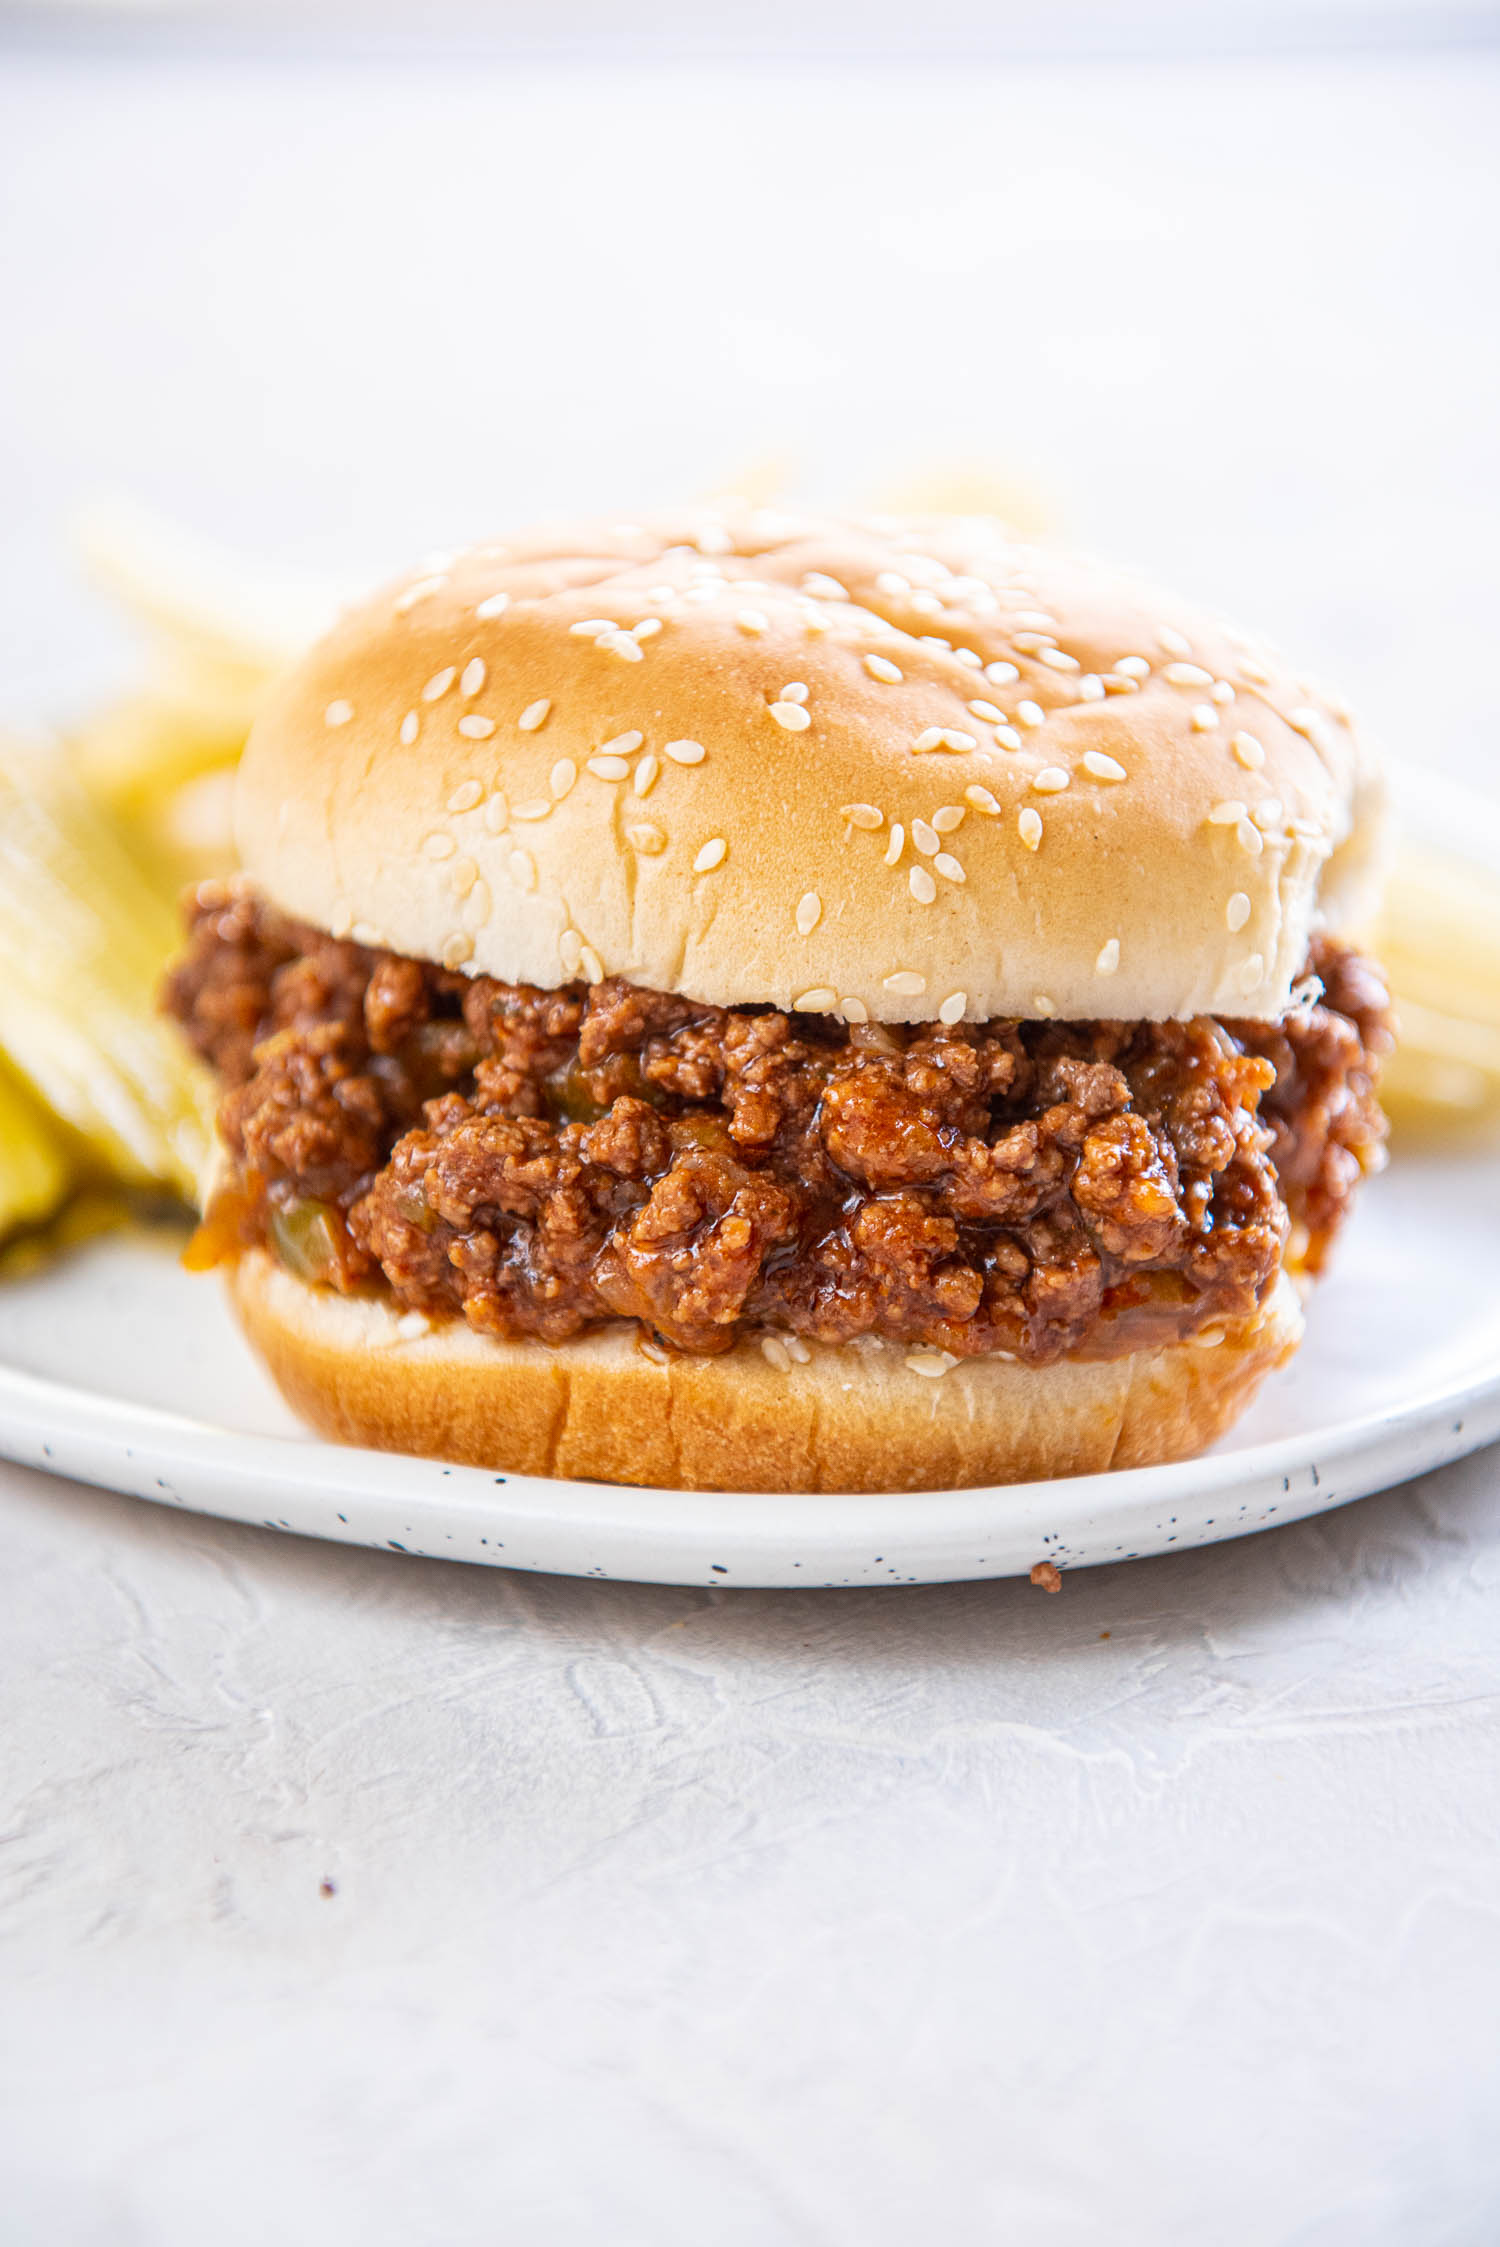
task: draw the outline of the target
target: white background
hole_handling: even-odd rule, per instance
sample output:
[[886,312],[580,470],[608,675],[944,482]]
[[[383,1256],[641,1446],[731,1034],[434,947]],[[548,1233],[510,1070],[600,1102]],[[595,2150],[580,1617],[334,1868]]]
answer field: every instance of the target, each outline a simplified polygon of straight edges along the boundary
[[[1493,1455],[1315,1523],[1224,1548],[1072,1578],[1056,1600],[1017,1584],[881,1594],[700,1594],[526,1579],[351,1553],[179,1518],[1,1469],[0,2192],[6,2247],[489,2242],[748,2247],[1121,2241],[1124,2247],[1486,2247],[1500,2232],[1500,1469]],[[1500,68],[1475,53],[1173,64],[534,72],[476,53],[373,62],[12,58],[0,74],[0,567],[8,715],[67,711],[125,672],[126,647],[68,562],[68,510],[120,489],[294,567],[357,576],[542,508],[641,505],[784,467],[796,496],[875,499],[949,463],[974,461],[1040,492],[1063,527],[1263,622],[1343,685],[1402,752],[1486,784],[1494,771]]]

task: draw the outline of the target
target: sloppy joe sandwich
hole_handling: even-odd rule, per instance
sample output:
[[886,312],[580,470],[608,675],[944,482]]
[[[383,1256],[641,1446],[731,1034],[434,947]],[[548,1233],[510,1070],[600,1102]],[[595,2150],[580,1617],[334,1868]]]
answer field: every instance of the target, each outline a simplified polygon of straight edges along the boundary
[[1376,856],[1378,786],[1344,709],[1257,641],[1112,568],[1019,542],[991,519],[837,521],[700,510],[671,520],[549,529],[430,561],[352,612],[269,695],[237,784],[242,877],[198,890],[168,1003],[222,1080],[222,1165],[194,1258],[225,1265],[241,1321],[297,1411],[335,1438],[508,1469],[674,1486],[795,1491],[938,1488],[1066,1474],[1189,1456],[1220,1435],[1301,1338],[1304,1300],[1383,1145],[1375,1078],[1390,1032],[1379,971],[1354,948]]

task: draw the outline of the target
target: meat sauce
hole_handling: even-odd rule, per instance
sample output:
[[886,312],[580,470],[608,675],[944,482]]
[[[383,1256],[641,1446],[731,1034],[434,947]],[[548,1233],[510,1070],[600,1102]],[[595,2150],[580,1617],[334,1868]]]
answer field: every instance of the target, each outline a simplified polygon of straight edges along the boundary
[[1234,1020],[861,1026],[767,1009],[719,1008],[614,980],[547,991],[457,974],[293,923],[244,889],[206,884],[190,900],[188,950],[170,978],[166,1002],[225,1086],[219,1121],[232,1172],[198,1239],[201,1263],[263,1244],[299,1277],[350,1292],[381,1292],[429,1316],[462,1315],[479,1332],[555,1342],[624,1317],[683,1352],[718,1353],[755,1330],[844,1344],[865,1335],[1041,1365],[1065,1356],[1113,1356],[1253,1311],[1284,1260],[1318,1271],[1362,1176],[1380,1167],[1385,1127],[1374,1088],[1390,1035],[1387,997],[1377,971],[1355,952],[1319,938],[1308,960],[1309,993],[1281,1025]]

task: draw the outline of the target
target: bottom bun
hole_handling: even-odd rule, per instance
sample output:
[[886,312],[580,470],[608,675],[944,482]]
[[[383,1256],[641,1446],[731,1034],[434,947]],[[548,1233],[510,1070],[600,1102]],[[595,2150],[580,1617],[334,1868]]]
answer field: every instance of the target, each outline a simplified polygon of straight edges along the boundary
[[1298,1294],[1283,1273],[1255,1316],[1223,1325],[1217,1345],[1185,1341],[1106,1361],[1068,1361],[1037,1369],[994,1359],[961,1361],[937,1378],[911,1370],[904,1345],[813,1346],[807,1362],[772,1363],[754,1341],[713,1359],[645,1351],[633,1326],[614,1326],[558,1346],[480,1336],[458,1321],[433,1324],[378,1301],[342,1297],[299,1281],[260,1251],[241,1258],[229,1283],[241,1323],[294,1410],[320,1432],[340,1442],[543,1476],[707,1490],[864,1492],[930,1490],[1050,1478],[1183,1459],[1205,1449],[1244,1411],[1267,1373],[1290,1357],[1303,1333]]

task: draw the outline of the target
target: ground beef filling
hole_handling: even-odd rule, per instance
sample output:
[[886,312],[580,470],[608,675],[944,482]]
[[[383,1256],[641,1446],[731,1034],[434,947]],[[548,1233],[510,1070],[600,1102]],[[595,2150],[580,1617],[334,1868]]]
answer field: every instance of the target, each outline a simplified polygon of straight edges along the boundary
[[1300,1265],[1319,1268],[1360,1176],[1378,1166],[1384,1129],[1373,1081],[1389,1037],[1386,995],[1375,970],[1350,951],[1319,941],[1307,965],[1316,986],[1282,1026],[1228,1021],[859,1026],[768,1010],[715,1008],[616,980],[549,991],[473,977],[335,939],[284,917],[247,892],[208,884],[191,900],[189,949],[169,980],[168,1004],[226,1085],[220,1125],[234,1168],[205,1230],[207,1256],[262,1243],[299,1276],[352,1292],[382,1291],[429,1316],[460,1314],[479,1332],[557,1341],[623,1317],[684,1352],[717,1353],[754,1330],[841,1344],[867,1336],[1042,1365],[1068,1354],[1109,1357],[1253,1311],[1290,1245]]

